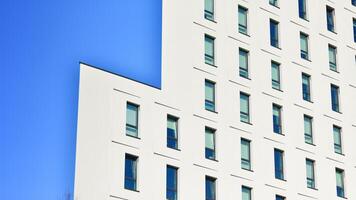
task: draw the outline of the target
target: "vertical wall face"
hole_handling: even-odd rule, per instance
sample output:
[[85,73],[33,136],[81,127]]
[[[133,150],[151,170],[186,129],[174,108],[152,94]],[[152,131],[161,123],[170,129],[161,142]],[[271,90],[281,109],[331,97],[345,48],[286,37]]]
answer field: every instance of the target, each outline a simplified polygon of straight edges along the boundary
[[[353,149],[353,142],[356,138],[352,133],[356,131],[355,108],[353,100],[356,96],[356,80],[352,74],[356,74],[352,28],[352,18],[356,9],[347,1],[332,3],[328,1],[308,1],[307,10],[307,21],[298,18],[298,1],[280,1],[279,8],[269,5],[267,1],[215,1],[215,22],[204,19],[204,1],[163,1],[162,64],[162,89],[160,90],[107,73],[86,65],[81,65],[76,174],[76,199],[165,199],[166,165],[178,167],[178,199],[205,199],[205,175],[217,178],[217,199],[237,199],[241,197],[241,185],[252,187],[253,199],[274,199],[276,194],[284,196],[288,199],[336,199],[335,167],[345,170],[346,197],[350,199],[356,198],[356,194],[352,189],[356,184],[356,156]],[[125,153],[138,156],[138,192],[124,189],[124,163]],[[125,136],[126,102],[130,102],[140,105],[139,114],[139,139]],[[179,117],[179,151],[166,148],[167,114]],[[204,84],[205,78],[216,83],[216,113],[204,110]],[[205,127],[216,129],[216,161],[205,159],[204,153],[205,141]],[[240,164],[240,138],[251,140],[251,159],[252,171],[242,170]],[[204,63],[204,34],[215,37],[215,67]],[[249,51],[249,79],[239,77],[238,64],[238,51],[239,47]],[[284,181],[275,179],[274,170],[274,147],[284,151]],[[250,95],[250,124],[240,122],[240,91]],[[248,36],[238,33],[237,12],[239,5],[248,8]],[[272,115],[272,103],[282,106],[282,135],[273,134]],[[315,160],[316,190],[307,189],[305,158]],[[304,143],[303,114],[313,117],[314,146]],[[270,18],[279,22],[280,48],[270,47],[269,26]],[[341,114],[331,110],[330,83],[340,86]],[[342,127],[343,155],[335,154],[333,143],[333,124]],[[281,91],[272,89],[271,76],[271,60],[280,63]],[[302,72],[311,75],[311,102],[304,101],[302,97]],[[300,58],[300,31],[309,35],[309,61]],[[336,34],[327,31],[326,18],[326,4],[335,9]],[[337,62],[339,73],[329,71],[328,43],[337,47]]]

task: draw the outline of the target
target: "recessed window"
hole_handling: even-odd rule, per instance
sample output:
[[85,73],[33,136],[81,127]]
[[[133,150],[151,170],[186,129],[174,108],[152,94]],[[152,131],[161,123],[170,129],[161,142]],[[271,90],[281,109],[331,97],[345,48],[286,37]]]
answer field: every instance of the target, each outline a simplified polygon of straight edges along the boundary
[[215,112],[215,83],[211,81],[207,80],[205,80],[205,109],[211,111]]
[[334,148],[334,152],[336,153],[341,154],[343,153],[342,149],[342,145],[341,128],[339,127],[334,125],[333,128],[333,132]]
[[216,178],[211,177],[207,176],[206,175],[205,182],[205,190],[206,198],[204,199],[209,200],[215,200],[216,198]]
[[281,85],[280,70],[280,64],[276,62],[272,61],[271,64],[271,70],[272,84],[272,88],[275,89],[279,90],[281,89]]
[[166,199],[169,200],[177,200],[178,198],[178,168],[171,166],[167,166],[166,171]]
[[174,149],[178,149],[178,119],[179,118],[168,115],[167,118],[167,147],[170,148]]
[[336,168],[335,173],[336,171],[336,186],[337,196],[340,197],[344,198],[345,196],[344,178],[344,170]]
[[309,144],[313,144],[313,128],[312,121],[313,123],[313,118],[307,115],[304,115],[304,135],[305,143]]
[[285,200],[285,197],[278,195],[276,195],[275,200]]
[[124,185],[125,189],[137,191],[137,163],[138,157],[132,155],[126,154],[125,157],[125,180]]
[[356,6],[356,0],[351,0],[352,5],[355,6]]
[[207,19],[213,21],[214,19],[214,0],[205,0],[205,4],[204,15],[205,19]]
[[284,180],[284,153],[283,151],[278,149],[274,149],[274,158],[275,174],[275,178],[277,179]]
[[353,34],[354,42],[356,42],[356,20],[354,17],[353,19]]
[[242,193],[242,200],[251,200],[252,198],[252,188],[244,186],[241,187]]
[[335,13],[334,8],[332,8],[328,6],[326,8],[327,27],[328,31],[335,32],[335,19],[334,21]]
[[311,86],[310,81],[311,83],[310,79],[311,79],[310,75],[303,73],[302,74],[302,92],[303,100],[308,101],[310,102],[311,100]]
[[278,22],[274,20],[270,19],[270,45],[274,47],[279,48],[279,22]]
[[241,92],[240,93],[240,120],[241,122],[250,123],[250,116],[249,99],[249,95],[245,93]]
[[247,35],[248,33],[248,26],[247,22],[249,21],[247,21],[248,13],[248,9],[244,7],[240,6],[238,6],[238,27],[239,33],[241,33]]
[[216,149],[215,138],[215,130],[207,127],[205,129],[205,158],[213,160],[217,159],[216,158],[215,147]]
[[278,7],[278,0],[269,0],[269,4],[273,6]]
[[215,48],[214,46],[215,38],[211,36],[207,35],[205,35],[205,63],[211,65],[215,65],[215,55],[214,50],[215,52],[214,48]]
[[139,106],[135,104],[127,102],[126,109],[126,135],[136,137],[138,137],[138,118]]
[[249,61],[248,61],[249,59],[249,52],[247,50],[240,48],[239,49],[239,73],[240,77],[247,78],[249,78],[249,65],[248,67]]
[[306,34],[301,32],[300,35],[300,54],[302,59],[310,60],[309,59],[309,47],[308,43],[309,41],[309,36]]
[[273,104],[273,132],[278,134],[282,134],[282,118],[281,120],[282,114],[282,107],[276,104]]
[[299,18],[300,17],[302,19],[307,20],[307,3],[306,1],[308,0],[298,0]]
[[251,162],[250,147],[250,143],[252,143],[248,140],[243,138],[241,138],[241,167],[242,169],[251,170]]
[[332,110],[336,112],[340,112],[340,107],[339,92],[340,94],[339,88],[338,86],[331,84],[331,98]]
[[337,53],[337,49],[336,47],[329,44],[328,46],[329,56],[329,66],[330,70],[335,71],[337,71],[337,57],[336,59]]
[[314,170],[315,161],[314,161],[310,159],[306,159],[306,171],[307,187],[310,188],[315,189],[315,174],[314,172],[315,168]]

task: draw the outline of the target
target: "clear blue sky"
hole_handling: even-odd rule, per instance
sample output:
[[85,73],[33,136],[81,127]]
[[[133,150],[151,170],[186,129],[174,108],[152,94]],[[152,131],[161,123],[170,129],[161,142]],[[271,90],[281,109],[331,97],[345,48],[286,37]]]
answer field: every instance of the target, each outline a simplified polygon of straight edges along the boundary
[[161,81],[161,0],[63,0],[59,1],[41,0],[1,0],[0,7],[0,163],[0,199],[13,200],[64,200],[67,192],[72,193],[74,185],[75,152],[79,71],[79,60],[160,88]]

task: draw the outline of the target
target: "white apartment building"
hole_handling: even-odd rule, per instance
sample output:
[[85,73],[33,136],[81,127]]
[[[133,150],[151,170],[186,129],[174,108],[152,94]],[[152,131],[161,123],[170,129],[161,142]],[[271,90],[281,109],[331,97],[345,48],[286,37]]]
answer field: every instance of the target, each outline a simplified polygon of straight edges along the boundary
[[356,1],[347,0],[163,0],[162,35],[162,85],[159,89],[101,70],[97,67],[80,63],[80,81],[75,190],[75,200],[167,200],[321,200],[356,199]]

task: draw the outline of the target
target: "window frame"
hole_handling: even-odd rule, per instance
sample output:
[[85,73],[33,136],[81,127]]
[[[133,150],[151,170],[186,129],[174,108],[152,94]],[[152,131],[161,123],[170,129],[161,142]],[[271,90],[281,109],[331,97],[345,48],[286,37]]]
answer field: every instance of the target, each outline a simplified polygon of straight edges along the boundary
[[340,113],[340,87],[334,84],[331,84],[330,89],[331,97],[331,101],[332,111]]
[[[125,135],[130,137],[139,138],[139,117],[140,105],[127,101],[126,104],[126,114],[125,131]],[[128,109],[129,111],[128,107],[130,106],[136,108],[136,114],[135,116],[136,124],[134,125],[128,123],[128,117],[127,119]],[[128,129],[134,129],[135,131],[135,135],[130,134],[128,133]]]
[[[300,57],[305,60],[310,60],[309,47],[309,35],[303,32],[300,32]],[[306,46],[306,50],[305,51],[302,47],[302,39],[305,39]]]
[[[212,112],[216,112],[216,82],[206,79],[205,80],[205,98],[204,96],[205,102],[205,110]],[[213,95],[213,99],[212,101],[206,98],[206,92],[207,84],[211,86]]]
[[[272,60],[271,63],[271,76],[272,88],[280,91],[282,90],[281,77],[281,71],[280,66],[281,64],[277,62]],[[273,70],[274,66],[278,67],[276,68],[277,70],[277,74],[278,80],[275,80],[273,76]]]
[[[302,73],[302,96],[303,100],[310,102],[312,102],[311,85],[311,77],[310,75],[303,72]],[[308,81],[307,82],[307,84],[304,84],[304,80]]]
[[209,160],[213,160],[215,161],[217,160],[216,149],[216,129],[215,129],[205,126],[205,138],[207,137],[207,133],[212,134],[213,140],[213,149],[207,147],[206,141],[205,144],[205,158]]
[[[329,68],[331,71],[338,72],[338,68],[337,61],[338,63],[337,54],[337,47],[333,45],[329,44],[328,45],[329,64]],[[335,62],[333,62],[330,58],[330,52],[332,52],[334,59],[335,57]]]
[[298,14],[299,18],[304,20],[308,21],[308,13],[307,8],[308,10],[308,4],[307,0],[298,0]]
[[[333,126],[333,139],[334,149],[334,153],[338,154],[343,155],[343,149],[342,132],[342,128],[340,126],[334,125]],[[339,138],[337,138],[340,142],[339,144],[335,142],[337,141],[335,137],[335,130],[337,130],[337,137]]]
[[252,187],[247,187],[249,186],[242,185],[241,188],[241,193],[242,197],[241,195],[241,200],[245,200],[243,198],[244,190],[247,190],[249,195],[247,200],[252,200]]
[[[240,123],[241,122],[250,124],[251,123],[250,110],[250,95],[244,92],[240,92]],[[242,99],[241,97],[247,97],[247,113],[243,112],[241,108],[241,103]],[[247,120],[248,121],[243,121],[244,117],[241,116],[246,116]]]
[[[335,18],[335,9],[333,7],[326,5],[326,16],[327,26],[327,30],[331,32],[336,33]],[[329,18],[330,17],[332,18]]]
[[[279,34],[280,34],[279,31],[279,22],[271,18],[270,19],[270,45],[273,47],[280,49],[280,43],[279,39],[280,41]],[[272,30],[275,26],[275,31],[272,31]],[[272,33],[277,32],[274,34]],[[274,36],[276,37],[273,37]]]
[[[250,69],[249,71],[249,58],[250,60],[249,56],[250,52],[249,51],[245,49],[240,47],[239,50],[239,76],[243,78],[250,79],[249,76],[250,76],[249,73]],[[246,68],[241,67],[241,55],[242,57],[241,53],[243,53],[243,56],[245,56],[246,64],[245,62]]]
[[[213,66],[217,66],[215,64],[215,42],[216,38],[213,36],[206,34],[204,34],[204,60],[205,64]],[[212,55],[209,55],[207,52],[207,42],[209,42],[210,40],[212,47]],[[210,58],[210,62],[209,60]]]
[[[139,191],[137,190],[138,186],[137,182],[138,178],[138,161],[139,157],[131,154],[125,153],[125,159],[124,176],[124,189],[134,191]],[[129,160],[134,163],[132,171],[133,170],[134,170],[133,174],[136,175],[133,177],[127,177],[126,171],[127,173],[127,169],[126,165],[128,160]],[[131,188],[126,184],[127,180],[129,181],[133,181],[134,186],[133,187],[135,188]]]
[[[275,103],[273,103],[272,105],[272,109],[273,125],[273,132],[280,135],[283,135],[282,118],[282,106]],[[276,107],[278,110],[278,124],[274,123],[276,122],[275,119],[275,115],[274,113]],[[276,131],[276,125],[278,128],[279,132]]]
[[[173,199],[173,200],[177,200],[178,198],[178,172],[179,168],[171,165],[167,165],[166,168],[166,199],[169,200],[170,200],[172,199],[169,199],[168,194],[169,196],[169,192],[174,192],[175,194],[175,199]],[[169,185],[168,182],[168,170],[170,169],[174,170],[175,174],[174,173],[175,177],[175,188],[169,188],[168,185]]]
[[[249,14],[248,16],[249,11],[248,8],[240,5],[238,5],[238,32],[242,34],[247,35],[249,34],[248,25],[248,18]],[[245,24],[247,25],[240,24],[240,12],[241,10],[243,15],[244,13],[245,17]]]
[[[213,21],[215,20],[215,0],[205,0],[204,3],[204,17],[206,20]],[[207,6],[206,5],[207,1],[212,1],[212,11],[206,9]]]
[[[313,129],[313,117],[305,114],[303,115],[304,129],[304,142],[307,144],[309,144],[313,145],[314,144]],[[306,133],[305,126],[306,119],[308,119],[310,123],[310,134]],[[310,142],[309,142],[307,138],[309,138]]]
[[[345,191],[345,170],[339,168],[335,168],[336,180],[336,190],[337,196],[342,198],[346,198]],[[337,178],[338,172],[341,176],[341,184],[343,185],[339,186],[338,187]]]
[[[205,176],[205,200],[216,200],[217,192],[216,181],[217,183],[217,178],[210,176]],[[212,198],[208,198],[208,190],[207,192],[208,183],[213,183],[208,185],[212,185],[213,186],[214,194],[212,195],[214,195]]]
[[[284,167],[284,156],[285,152],[283,150],[276,148],[274,148],[274,165],[275,179],[281,180],[285,180]],[[281,162],[278,164],[277,163],[276,155],[280,155],[280,158],[279,158]],[[280,167],[279,165],[279,164],[281,165]],[[279,167],[277,167],[278,165]],[[277,153],[279,154],[276,154]]]
[[[241,153],[240,151],[241,163],[241,169],[247,170],[250,171],[252,170],[251,153],[251,140],[245,138],[241,138],[240,141],[240,145]],[[248,159],[243,158],[242,149],[243,143],[246,144],[247,144],[248,152]],[[248,163],[248,167],[247,168],[243,167],[246,166],[242,163]]]
[[[166,147],[172,149],[178,150],[179,148],[179,118],[175,116],[168,114],[167,117],[167,131],[166,135],[167,139]],[[168,121],[171,120],[175,122],[175,124],[176,134],[175,132],[176,137],[174,138],[175,137],[170,137],[168,133]],[[170,140],[173,141],[171,140],[175,141],[175,146],[170,146],[170,142],[169,142]]]
[[[311,159],[307,158],[306,159],[306,174],[307,188],[314,189],[316,189],[315,171],[315,161]],[[311,170],[312,177],[308,177],[308,164],[310,164],[311,168],[312,172]]]

